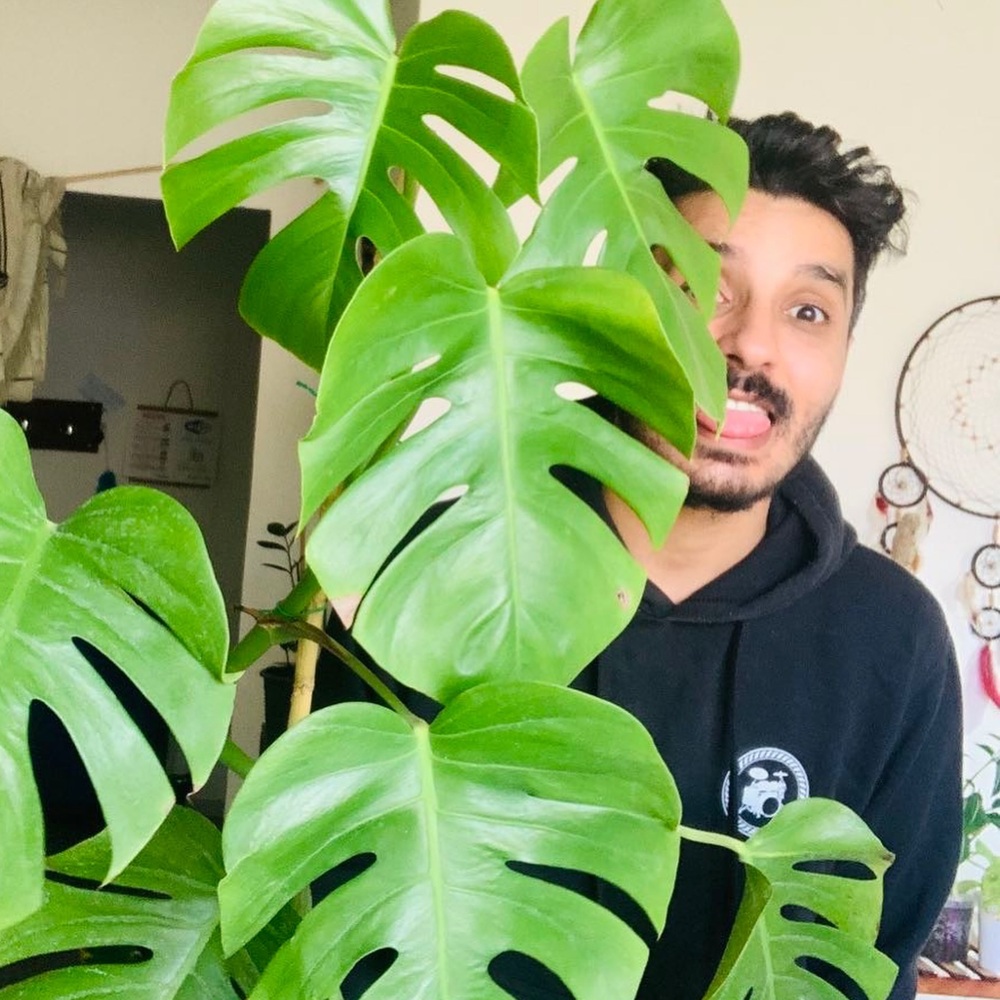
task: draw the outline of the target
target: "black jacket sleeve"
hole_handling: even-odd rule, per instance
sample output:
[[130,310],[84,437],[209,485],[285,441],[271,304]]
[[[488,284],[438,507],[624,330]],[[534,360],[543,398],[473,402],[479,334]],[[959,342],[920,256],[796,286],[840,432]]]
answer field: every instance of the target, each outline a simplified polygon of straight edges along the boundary
[[954,650],[941,617],[936,614],[928,625],[937,624],[936,632],[922,647],[921,661],[909,673],[909,689],[899,693],[908,700],[906,720],[886,769],[862,817],[897,858],[885,877],[885,900],[877,946],[901,967],[891,1000],[911,1000],[916,990],[916,960],[953,885],[960,851],[962,823],[962,769],[961,690]]

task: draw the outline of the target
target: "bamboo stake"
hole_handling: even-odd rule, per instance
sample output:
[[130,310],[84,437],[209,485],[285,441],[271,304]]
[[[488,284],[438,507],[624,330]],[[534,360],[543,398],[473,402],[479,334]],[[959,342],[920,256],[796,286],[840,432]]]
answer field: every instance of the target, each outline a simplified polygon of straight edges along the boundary
[[[286,731],[311,714],[319,650],[319,646],[315,641],[303,638],[297,641],[294,676]],[[322,633],[324,625],[324,614],[327,600],[325,592],[321,589],[317,592],[312,609],[305,622]],[[308,528],[303,525],[299,548],[299,580],[306,571],[305,555]],[[343,489],[339,488],[319,507],[318,518],[323,515]]]
[[[311,712],[319,650],[318,644],[314,641],[302,638],[298,642],[296,652],[294,677],[287,726],[288,730],[308,716]],[[318,605],[308,616],[306,620],[308,624],[322,630],[324,623],[324,613],[326,598],[324,591],[317,593]]]

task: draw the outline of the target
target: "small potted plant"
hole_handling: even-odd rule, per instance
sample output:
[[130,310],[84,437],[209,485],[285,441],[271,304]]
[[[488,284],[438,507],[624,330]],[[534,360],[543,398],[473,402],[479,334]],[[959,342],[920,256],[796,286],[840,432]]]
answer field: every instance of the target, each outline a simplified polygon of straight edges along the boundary
[[[261,672],[264,689],[264,719],[261,731],[260,748],[262,752],[286,729],[294,679],[294,655],[297,645],[295,639],[279,644],[284,656],[284,661],[276,661],[263,668]],[[287,578],[290,590],[294,589],[301,579],[303,566],[301,544],[296,532],[298,520],[287,523],[272,521],[266,525],[267,538],[257,539],[257,545],[272,554],[262,565],[277,571]]]
[[979,916],[978,930],[979,954],[979,963],[985,970],[1000,975],[1000,856],[980,840],[976,842],[971,861],[982,871],[977,880],[973,880],[971,884],[978,892]]
[[257,546],[280,554],[274,558],[282,558],[282,563],[264,562],[264,566],[278,571],[287,577],[293,588],[301,579],[302,559],[301,551],[296,533],[298,521],[294,521],[287,524],[273,520],[266,525],[268,538],[257,540]]
[[[976,746],[986,756],[977,769],[965,779],[963,786],[963,832],[961,862],[971,862],[984,870],[980,878],[960,880],[945,905],[924,949],[925,956],[936,962],[962,961],[967,957],[972,917],[977,889],[980,895],[980,946],[982,950],[982,916],[984,911],[991,913],[997,926],[989,932],[996,937],[991,968],[1000,968],[1000,866],[993,863],[999,860],[981,840],[982,835],[991,828],[1000,828],[1000,749],[995,748],[1000,736],[990,733],[991,744],[981,743]],[[989,784],[989,794],[984,796],[980,783],[992,767],[992,780]],[[990,885],[987,897],[987,877]]]

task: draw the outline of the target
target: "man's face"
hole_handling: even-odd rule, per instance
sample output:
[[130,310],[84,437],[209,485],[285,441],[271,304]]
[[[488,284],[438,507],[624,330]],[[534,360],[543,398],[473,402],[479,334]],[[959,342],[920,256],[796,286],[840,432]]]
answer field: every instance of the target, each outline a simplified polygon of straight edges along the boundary
[[[768,496],[811,447],[837,394],[845,368],[853,292],[853,249],[847,230],[832,215],[800,199],[773,196],[750,190],[738,219],[731,225],[719,196],[707,191],[682,198],[677,207],[700,234],[721,253],[722,273],[715,314],[708,326],[728,362],[729,392],[726,417],[720,432],[708,417],[699,412],[697,442],[692,459],[681,456],[652,430],[640,429],[641,438],[680,467],[691,478],[687,506],[728,512],[747,509]],[[684,279],[672,269],[671,275],[681,283]]]

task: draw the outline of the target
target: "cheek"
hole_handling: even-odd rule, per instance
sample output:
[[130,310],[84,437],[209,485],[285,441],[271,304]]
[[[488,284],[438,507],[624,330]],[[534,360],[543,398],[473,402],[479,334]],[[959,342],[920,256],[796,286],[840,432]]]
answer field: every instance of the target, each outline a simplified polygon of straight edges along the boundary
[[799,406],[812,412],[824,411],[831,406],[841,386],[846,366],[846,345],[837,344],[801,352],[790,370],[790,389],[794,400]]

